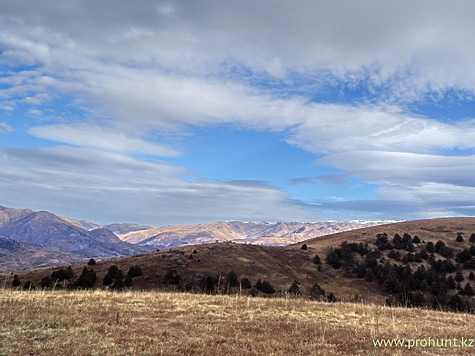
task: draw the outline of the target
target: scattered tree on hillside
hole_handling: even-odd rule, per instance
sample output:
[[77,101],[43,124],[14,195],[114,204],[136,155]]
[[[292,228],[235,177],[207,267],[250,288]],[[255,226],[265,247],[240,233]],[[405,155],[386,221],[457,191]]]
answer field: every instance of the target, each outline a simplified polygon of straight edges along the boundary
[[70,285],[71,288],[87,289],[93,287],[97,278],[95,271],[91,268],[84,267],[81,274],[75,282]]
[[96,262],[94,258],[91,258],[88,262],[88,266],[95,266],[96,264]]
[[175,269],[169,269],[167,273],[165,275],[163,279],[163,283],[167,285],[176,285],[180,283],[181,279],[181,277],[180,277]]
[[235,287],[239,286],[239,279],[235,271],[233,270],[229,272],[227,277],[228,283],[230,287]]
[[321,260],[318,254],[316,254],[313,259],[313,263],[317,264],[315,265],[319,265],[321,264]]
[[474,290],[473,289],[470,284],[471,283],[466,283],[465,287],[464,288],[459,294],[461,294],[469,296],[474,296],[475,294]]
[[70,265],[68,268],[60,268],[59,270],[53,271],[51,275],[51,279],[55,282],[60,282],[66,280],[72,280],[70,279],[74,278],[74,273]]
[[15,274],[13,278],[12,285],[12,287],[17,287],[21,285],[21,281],[18,275]]
[[296,280],[294,280],[290,287],[289,286],[288,293],[294,296],[299,296],[301,295],[300,288],[300,283]]
[[301,247],[302,250],[307,250],[308,248],[307,244],[303,244]]
[[35,288],[33,284],[29,279],[23,286],[23,289],[26,290],[34,290]]
[[464,241],[463,237],[461,233],[458,233],[456,238],[456,242],[462,242]]
[[141,267],[142,266],[136,265],[131,267],[130,267],[127,272],[127,274],[124,281],[124,286],[127,287],[131,287],[133,282],[133,278],[138,277],[143,275],[143,271]]
[[470,312],[471,310],[470,305],[471,304],[466,301],[463,300],[458,294],[454,294],[450,299],[450,300],[448,304],[449,308],[454,311],[466,312]]
[[311,299],[316,300],[320,300],[325,297],[325,292],[323,288],[317,283],[315,283],[310,290],[309,295]]
[[447,287],[449,290],[453,290],[456,289],[456,284],[453,276],[449,276],[447,279]]
[[46,276],[42,278],[40,282],[40,287],[44,289],[49,288],[51,288],[53,285],[53,281],[50,276]]
[[138,277],[143,275],[143,271],[141,266],[137,265],[130,267],[127,273],[128,277],[130,275],[131,278]]
[[108,270],[108,271],[103,280],[103,285],[107,286],[109,285],[113,285],[112,289],[116,289],[120,287],[121,286],[121,282],[117,283],[113,283],[118,281],[119,280],[123,281],[124,277],[124,274],[122,270],[116,265],[111,265]]
[[210,276],[206,276],[208,277],[205,277],[202,288],[205,293],[210,294],[214,293],[215,289],[216,280],[212,277]]
[[433,242],[431,241],[430,241],[426,244],[425,248],[428,253],[431,254],[435,252],[435,247]]
[[255,285],[255,288],[259,291],[263,293],[270,294],[275,293],[275,289],[272,286],[267,280],[262,281],[259,278]]
[[336,251],[335,250],[331,250],[328,254],[326,258],[326,263],[336,269],[338,269],[341,267],[341,263],[340,258]]
[[252,285],[249,279],[245,277],[243,278],[242,278],[240,282],[242,290],[243,289],[248,289],[252,288]]

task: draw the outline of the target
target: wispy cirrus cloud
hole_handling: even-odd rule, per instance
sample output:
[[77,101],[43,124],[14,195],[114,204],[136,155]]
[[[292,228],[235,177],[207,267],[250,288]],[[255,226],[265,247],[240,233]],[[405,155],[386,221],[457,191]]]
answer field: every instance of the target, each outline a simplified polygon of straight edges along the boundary
[[111,128],[100,127],[93,124],[88,124],[73,124],[69,125],[59,124],[44,126],[32,127],[28,132],[34,136],[41,138],[73,145],[81,147],[92,148],[115,152],[146,154],[159,156],[174,157],[179,156],[180,152],[169,147],[146,141],[140,138],[132,137],[120,132],[115,131]]

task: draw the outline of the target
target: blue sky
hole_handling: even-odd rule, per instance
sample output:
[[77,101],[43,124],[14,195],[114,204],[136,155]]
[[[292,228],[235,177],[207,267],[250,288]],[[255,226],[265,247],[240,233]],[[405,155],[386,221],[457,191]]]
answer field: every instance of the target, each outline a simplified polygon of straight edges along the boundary
[[448,216],[473,216],[475,212],[475,119],[474,4],[469,1],[405,1],[394,3],[375,1],[299,1],[295,2],[137,1],[78,1],[33,3],[21,0],[2,4],[0,22],[0,205],[51,211],[60,215],[102,223],[129,221],[152,225],[183,224],[225,220],[310,221],[364,219],[415,219]]

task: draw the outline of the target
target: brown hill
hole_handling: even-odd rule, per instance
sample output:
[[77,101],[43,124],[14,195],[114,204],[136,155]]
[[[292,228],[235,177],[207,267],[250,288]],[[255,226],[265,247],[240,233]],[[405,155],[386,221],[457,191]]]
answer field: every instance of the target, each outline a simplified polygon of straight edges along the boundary
[[[322,237],[306,241],[307,249],[302,249],[302,243],[284,247],[241,244],[226,242],[188,246],[140,255],[99,262],[94,268],[98,278],[94,286],[100,287],[109,267],[115,264],[125,272],[132,266],[137,265],[142,267],[143,275],[133,279],[132,289],[166,289],[200,291],[207,276],[215,278],[215,290],[222,292],[227,289],[228,273],[233,270],[240,278],[247,277],[254,286],[258,279],[268,280],[277,291],[276,295],[287,292],[293,281],[298,280],[302,294],[309,295],[313,285],[317,282],[327,293],[332,292],[340,299],[350,299],[358,293],[363,300],[381,302],[386,299],[388,293],[383,293],[381,283],[360,278],[346,266],[336,269],[325,263],[326,256],[331,251],[340,248],[341,243],[346,241],[367,244],[365,248],[380,254],[376,261],[381,270],[386,263],[402,270],[406,266],[414,271],[423,265],[428,271],[431,267],[427,260],[404,262],[390,258],[390,251],[396,251],[404,257],[421,253],[431,241],[434,245],[440,239],[451,249],[453,266],[458,266],[464,278],[463,285],[469,281],[470,268],[466,269],[460,264],[455,263],[456,254],[472,245],[468,238],[475,230],[475,218],[448,218],[442,219],[411,221],[366,228]],[[379,250],[376,244],[376,235],[387,233],[389,240],[396,234],[418,236],[422,243],[414,243],[414,252],[408,252],[403,249]],[[18,273],[22,281],[31,280],[36,286],[42,278],[52,273],[53,269],[42,269]],[[164,285],[164,276],[171,270],[175,270],[182,279],[178,285]],[[355,254],[354,266],[363,266],[364,258]],[[74,272],[78,277],[84,265],[74,266]],[[438,253],[434,253],[434,261],[447,261]],[[428,302],[432,299],[429,286],[424,292]],[[318,254],[322,263],[320,267],[315,263],[314,258]],[[456,242],[457,234],[464,236],[464,242]],[[455,275],[455,271],[451,271],[442,278]],[[11,283],[11,277],[7,277],[7,283]],[[449,296],[457,292],[451,290]],[[230,291],[236,292],[236,287]]]
[[388,236],[393,237],[396,233],[402,236],[405,232],[413,236],[418,236],[422,240],[435,242],[440,239],[453,246],[457,246],[455,242],[456,237],[459,232],[468,239],[471,234],[475,232],[475,218],[469,217],[458,217],[456,218],[444,218],[406,221],[388,224],[334,234],[312,239],[305,241],[307,245],[325,254],[328,252],[328,247],[338,245],[344,241],[364,242],[368,239],[371,239],[379,233],[386,232]]

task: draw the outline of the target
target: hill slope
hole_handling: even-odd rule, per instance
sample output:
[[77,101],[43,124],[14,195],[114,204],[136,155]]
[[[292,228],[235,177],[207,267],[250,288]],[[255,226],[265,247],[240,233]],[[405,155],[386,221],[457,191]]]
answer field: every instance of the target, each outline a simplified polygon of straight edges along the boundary
[[[267,294],[256,283],[259,279],[269,281],[275,292],[268,295],[283,295],[289,292],[294,281],[298,282],[298,292],[309,297],[320,291],[319,298],[333,294],[339,299],[351,299],[358,295],[358,299],[383,303],[388,297],[395,303],[401,303],[430,306],[432,302],[442,307],[464,310],[474,301],[467,284],[474,283],[469,273],[475,270],[475,234],[470,238],[475,229],[475,218],[455,218],[406,222],[363,229],[331,235],[307,241],[305,250],[302,244],[280,247],[230,243],[217,243],[188,246],[140,255],[99,262],[94,268],[98,277],[94,286],[100,287],[110,265],[116,265],[126,273],[131,266],[140,265],[144,274],[132,280],[132,289],[172,289],[221,293],[238,289],[230,284],[230,272],[234,271],[239,279],[248,278],[255,289],[243,290],[247,294]],[[22,281],[30,280],[38,286],[40,279],[52,273],[52,269],[27,271],[19,274]],[[83,266],[74,266],[76,277],[81,273]],[[178,279],[170,283],[170,274]],[[457,236],[463,236],[459,243]]]

